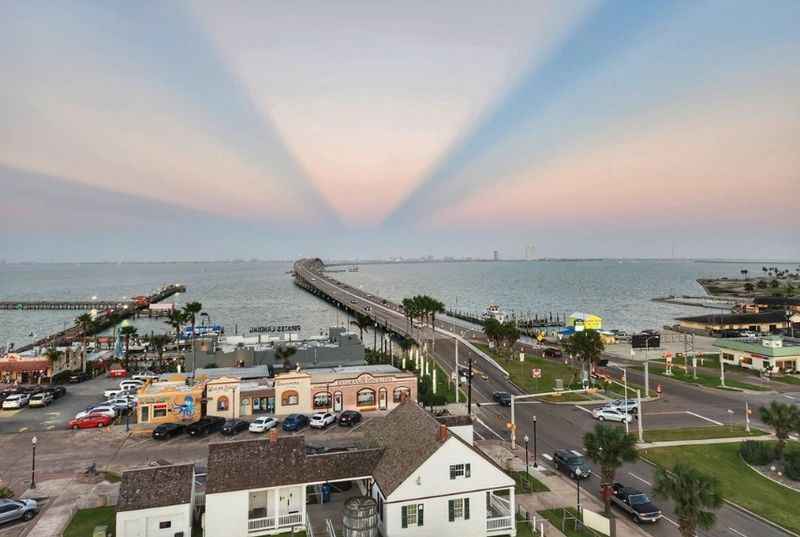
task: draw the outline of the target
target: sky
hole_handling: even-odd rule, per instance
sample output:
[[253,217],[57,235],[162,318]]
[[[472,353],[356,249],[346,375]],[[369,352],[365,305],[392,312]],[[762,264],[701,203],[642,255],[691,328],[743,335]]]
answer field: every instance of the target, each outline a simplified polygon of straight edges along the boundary
[[168,1],[55,3],[35,0],[3,4],[0,19],[0,261],[111,261],[321,257],[358,258],[434,255],[521,258],[530,244],[541,257],[658,257],[800,260],[800,2],[585,0],[393,2]]

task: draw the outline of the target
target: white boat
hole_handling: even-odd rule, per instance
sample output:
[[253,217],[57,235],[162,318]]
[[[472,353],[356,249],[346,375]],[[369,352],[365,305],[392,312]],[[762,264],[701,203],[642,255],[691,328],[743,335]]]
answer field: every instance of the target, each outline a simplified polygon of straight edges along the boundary
[[500,310],[499,306],[495,304],[490,304],[486,309],[481,316],[484,321],[490,318],[496,319],[497,321],[501,323],[505,322],[507,316],[506,312]]

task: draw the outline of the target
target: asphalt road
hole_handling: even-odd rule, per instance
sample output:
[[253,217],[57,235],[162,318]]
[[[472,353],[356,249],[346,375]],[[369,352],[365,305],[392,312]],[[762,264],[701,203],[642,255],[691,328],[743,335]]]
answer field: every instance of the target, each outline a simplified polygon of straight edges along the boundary
[[[745,398],[756,404],[783,396],[779,394],[762,394],[756,395],[697,388],[678,381],[660,377],[650,386],[660,383],[664,386],[663,398],[642,406],[645,428],[652,422],[656,427],[697,425],[708,420],[727,423],[730,409],[743,418]],[[544,454],[563,448],[583,451],[582,438],[596,423],[589,413],[575,405],[558,405],[532,402],[518,404],[515,409],[518,443],[524,435],[533,436],[533,416],[537,417],[537,442],[540,462],[547,464]],[[492,404],[491,395],[495,390],[521,394],[499,370],[463,344],[459,344],[459,364],[466,364],[471,357],[474,365],[484,374],[473,376],[473,401],[481,405],[474,410],[479,426],[475,429],[479,436],[510,440],[506,425],[510,419],[509,409]],[[324,276],[299,267],[299,275],[336,300],[366,314],[402,333],[408,331],[408,322],[395,305],[343,284],[334,284]],[[725,504],[717,513],[718,519],[714,530],[697,532],[700,537],[786,537],[786,533]],[[625,464],[619,471],[617,479],[651,494],[655,471],[648,463]],[[455,339],[437,332],[435,349],[442,366],[450,373],[455,368]],[[644,526],[645,530],[657,537],[679,537],[672,505],[659,502],[665,513],[665,520],[652,526]],[[441,319],[436,326],[452,332],[465,329]],[[596,477],[585,483],[590,491],[599,496],[600,484]],[[629,380],[643,383],[642,374],[630,369]],[[429,328],[416,334],[431,337]]]

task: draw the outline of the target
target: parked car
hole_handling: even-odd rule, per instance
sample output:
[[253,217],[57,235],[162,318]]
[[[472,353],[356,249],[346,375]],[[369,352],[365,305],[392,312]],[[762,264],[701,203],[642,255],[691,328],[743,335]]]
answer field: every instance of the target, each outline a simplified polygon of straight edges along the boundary
[[11,499],[0,499],[0,524],[10,522],[16,520],[30,520],[38,513],[39,507],[36,500],[28,499],[15,500]]
[[618,399],[610,402],[607,406],[620,409],[626,411],[630,414],[638,414],[639,404],[637,400],[633,399],[624,400]]
[[254,422],[250,423],[249,427],[249,431],[253,433],[262,433],[270,430],[274,428],[278,425],[278,420],[274,418],[265,416],[262,416],[257,418]]
[[53,396],[50,392],[44,391],[46,392],[41,392],[34,395],[30,397],[29,404],[30,407],[44,407],[49,405],[54,400]]
[[119,414],[124,414],[129,412],[133,409],[133,405],[129,399],[118,398],[105,401],[104,405],[112,407]]
[[178,423],[166,423],[158,425],[153,431],[151,436],[155,439],[167,439],[183,433],[186,428],[185,425]]
[[131,379],[127,379],[120,382],[120,389],[128,391],[134,390],[135,391],[142,387],[144,385],[144,381]]
[[595,409],[592,413],[594,418],[600,421],[613,421],[623,423],[632,421],[632,416],[621,407],[615,407],[607,406],[599,409]]
[[227,436],[233,436],[249,428],[249,422],[239,419],[232,419],[225,422],[221,430],[221,434]]
[[590,477],[592,472],[591,467],[580,453],[572,450],[561,449],[556,451],[553,458],[556,468],[570,476],[573,479],[584,479]]
[[341,413],[338,419],[338,424],[341,426],[347,426],[351,427],[359,423],[362,419],[362,415],[358,411],[352,410],[348,410]]
[[224,418],[216,416],[206,416],[200,420],[191,424],[186,427],[186,431],[191,437],[204,436],[214,432],[220,431],[224,425],[226,420]]
[[45,388],[45,392],[51,393],[54,399],[58,399],[66,395],[66,388],[62,386],[49,386]]
[[90,377],[88,373],[82,372],[78,372],[80,373],[75,373],[71,375],[68,379],[69,383],[80,383],[90,379]]
[[77,419],[90,415],[105,415],[109,417],[113,420],[118,414],[117,410],[114,407],[103,404],[97,406],[91,407],[85,410],[78,413],[75,417]]
[[300,430],[308,424],[308,417],[302,414],[291,414],[285,418],[282,424],[282,429],[289,432],[296,431]]
[[132,380],[142,380],[140,381],[154,380],[158,378],[158,374],[151,372],[144,372],[136,374],[132,377]]
[[550,358],[561,358],[562,356],[562,352],[561,350],[556,348],[549,347],[544,349],[544,356]]
[[657,522],[662,516],[662,512],[650,499],[647,495],[636,489],[626,487],[620,483],[613,483],[612,490],[611,502],[628,513],[636,523],[647,522]]
[[81,417],[77,417],[68,422],[68,427],[72,429],[95,428],[100,428],[111,425],[114,419],[106,414],[88,414]]
[[336,415],[331,412],[322,412],[313,414],[308,424],[313,428],[324,428],[335,423],[336,421]]
[[512,397],[510,393],[506,392],[493,392],[493,400],[502,406],[506,406],[510,407],[512,402]]
[[3,409],[18,409],[28,405],[30,399],[30,395],[26,393],[18,393],[10,395],[3,401],[2,406]]

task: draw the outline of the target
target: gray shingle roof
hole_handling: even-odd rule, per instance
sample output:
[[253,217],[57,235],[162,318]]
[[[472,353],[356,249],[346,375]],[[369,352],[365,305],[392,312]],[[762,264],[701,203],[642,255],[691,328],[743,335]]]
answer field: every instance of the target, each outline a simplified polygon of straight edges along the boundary
[[472,417],[465,415],[448,415],[444,416],[440,416],[435,418],[438,422],[445,425],[449,427],[466,426],[472,425]]
[[321,482],[369,476],[382,454],[382,449],[364,449],[326,454],[306,455],[304,436],[279,437],[275,443],[263,439],[246,441],[209,444],[207,493],[211,494],[239,490],[253,489],[312,482]]
[[190,503],[192,499],[192,491],[194,471],[194,464],[182,464],[184,465],[162,466],[126,471],[122,474],[117,511],[129,511]]

